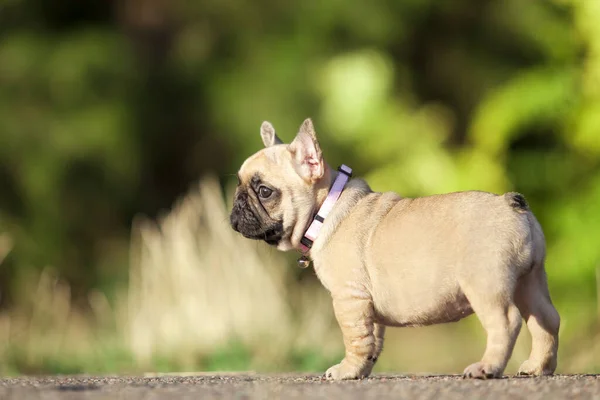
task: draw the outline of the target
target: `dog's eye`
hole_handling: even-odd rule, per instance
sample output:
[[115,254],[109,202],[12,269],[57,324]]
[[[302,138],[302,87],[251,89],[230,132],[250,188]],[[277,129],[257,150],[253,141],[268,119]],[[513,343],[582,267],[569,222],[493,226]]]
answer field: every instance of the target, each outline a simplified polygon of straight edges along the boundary
[[261,198],[265,199],[271,196],[271,195],[273,191],[267,187],[265,186],[260,186],[259,189],[258,193]]

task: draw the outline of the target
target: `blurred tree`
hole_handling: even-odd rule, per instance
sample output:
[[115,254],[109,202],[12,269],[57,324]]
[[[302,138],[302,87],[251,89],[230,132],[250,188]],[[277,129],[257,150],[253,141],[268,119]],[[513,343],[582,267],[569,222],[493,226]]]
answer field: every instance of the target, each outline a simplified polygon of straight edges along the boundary
[[109,2],[70,2],[55,4],[39,1],[17,1],[6,4],[0,17],[3,39],[0,43],[0,120],[0,223],[15,237],[16,247],[3,266],[2,302],[11,302],[19,271],[53,265],[73,285],[75,298],[82,298],[91,287],[113,283],[126,277],[126,259],[128,231],[133,215],[138,212],[153,214],[170,206],[175,197],[185,192],[187,186],[205,171],[217,169],[222,163],[224,149],[217,138],[211,139],[204,107],[194,108],[202,103],[202,90],[180,78],[169,62],[172,31],[162,26],[146,28],[127,18],[117,19],[116,4]]

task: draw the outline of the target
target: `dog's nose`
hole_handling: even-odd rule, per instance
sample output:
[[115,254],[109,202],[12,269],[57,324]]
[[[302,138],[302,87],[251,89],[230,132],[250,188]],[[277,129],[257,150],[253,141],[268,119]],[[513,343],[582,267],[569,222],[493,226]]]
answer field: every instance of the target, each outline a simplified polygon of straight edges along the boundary
[[232,227],[234,230],[239,232],[238,228],[239,222],[239,220],[234,208],[230,216],[230,223]]

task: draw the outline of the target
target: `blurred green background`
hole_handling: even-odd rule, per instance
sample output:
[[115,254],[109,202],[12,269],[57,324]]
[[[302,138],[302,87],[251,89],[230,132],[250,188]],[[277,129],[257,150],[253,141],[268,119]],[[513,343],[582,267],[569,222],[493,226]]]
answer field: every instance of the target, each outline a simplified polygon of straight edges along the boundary
[[[290,141],[305,117],[312,116],[329,164],[347,163],[376,190],[395,190],[407,197],[470,189],[500,192],[515,190],[525,194],[545,231],[548,244],[547,268],[552,297],[562,317],[559,372],[600,372],[599,289],[600,242],[600,2],[593,0],[522,1],[518,0],[387,0],[348,3],[337,0],[300,2],[208,0],[193,2],[178,0],[1,0],[0,9],[0,373],[131,372],[199,370],[322,371],[343,355],[340,333],[332,317],[328,296],[310,271],[294,269],[294,255],[284,256],[231,232],[226,212],[235,173],[243,160],[261,147],[258,128],[263,120],[272,121],[283,140]],[[428,328],[391,330],[378,371],[458,372],[481,356],[485,337],[474,316],[461,323]],[[508,372],[528,356],[528,334],[524,328]]]

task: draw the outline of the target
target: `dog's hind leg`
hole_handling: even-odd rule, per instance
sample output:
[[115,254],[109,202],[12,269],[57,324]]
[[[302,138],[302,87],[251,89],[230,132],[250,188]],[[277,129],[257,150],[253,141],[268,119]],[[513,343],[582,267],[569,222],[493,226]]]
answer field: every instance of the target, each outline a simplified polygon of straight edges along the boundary
[[495,280],[486,279],[479,282],[470,282],[474,284],[462,288],[473,309],[487,333],[487,342],[485,352],[480,362],[469,365],[464,371],[464,377],[483,379],[501,377],[512,352],[521,327],[522,319],[518,309],[513,300],[513,287],[510,283],[500,284]]
[[532,338],[532,346],[529,359],[522,364],[518,371],[519,375],[552,375],[557,367],[558,334],[560,323],[560,317],[552,303],[548,289],[546,274],[542,264],[534,267],[530,273],[520,278],[516,288],[515,301],[523,317],[526,321]]

